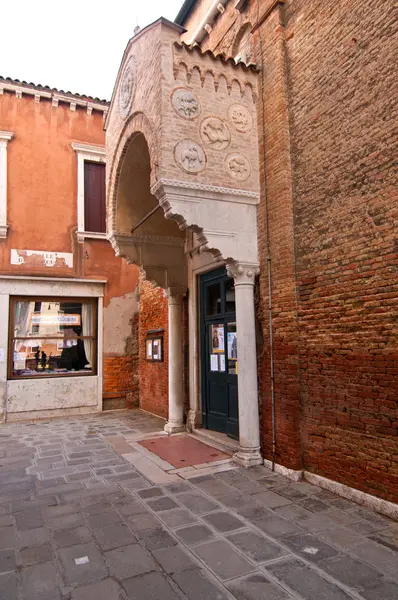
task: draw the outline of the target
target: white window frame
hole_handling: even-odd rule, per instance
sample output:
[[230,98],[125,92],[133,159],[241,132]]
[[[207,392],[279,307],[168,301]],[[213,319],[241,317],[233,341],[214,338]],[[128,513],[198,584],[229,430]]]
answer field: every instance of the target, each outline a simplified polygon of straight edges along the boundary
[[77,155],[77,211],[78,223],[77,238],[80,243],[84,242],[84,238],[106,239],[106,233],[86,232],[85,229],[85,221],[84,217],[85,213],[84,192],[84,165],[85,161],[90,162],[94,162],[105,163],[105,157],[106,155],[105,146],[94,145],[77,142],[73,142],[72,147]]
[[7,220],[7,150],[8,142],[14,137],[14,133],[6,131],[0,131],[0,238],[6,238],[8,229]]

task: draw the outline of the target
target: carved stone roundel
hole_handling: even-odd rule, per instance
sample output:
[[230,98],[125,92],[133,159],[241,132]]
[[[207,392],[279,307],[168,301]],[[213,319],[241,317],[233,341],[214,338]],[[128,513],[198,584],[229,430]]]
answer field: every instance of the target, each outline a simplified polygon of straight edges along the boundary
[[251,167],[249,162],[247,158],[242,154],[236,153],[232,153],[227,156],[225,163],[226,170],[229,176],[236,180],[241,181],[247,180],[251,173]]
[[179,142],[174,149],[174,158],[179,167],[185,171],[192,174],[201,172],[206,167],[206,156],[202,147],[192,140],[187,139]]
[[207,117],[201,122],[200,129],[201,138],[208,145],[217,150],[223,150],[229,146],[231,139],[230,131],[227,125],[218,117]]
[[173,108],[180,117],[187,119],[193,119],[197,117],[200,113],[200,105],[198,100],[190,90],[186,88],[177,88],[173,93],[171,100]]
[[124,119],[128,116],[133,102],[135,87],[136,72],[135,65],[135,61],[133,57],[130,57],[127,62],[124,68],[119,89],[118,99],[119,113]]
[[248,132],[252,129],[253,125],[253,120],[252,116],[247,108],[242,105],[236,104],[231,106],[229,110],[229,117],[236,130],[242,133]]

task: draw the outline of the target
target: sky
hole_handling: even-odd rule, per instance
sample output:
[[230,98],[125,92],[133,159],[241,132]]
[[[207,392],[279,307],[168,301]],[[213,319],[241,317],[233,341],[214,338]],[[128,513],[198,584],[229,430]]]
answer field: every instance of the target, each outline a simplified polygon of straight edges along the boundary
[[182,5],[184,0],[69,0],[63,3],[52,0],[22,0],[7,2],[3,0],[1,11],[0,60],[0,76],[22,80],[104,99],[110,99],[124,50],[137,25],[143,28],[161,16],[173,21]]

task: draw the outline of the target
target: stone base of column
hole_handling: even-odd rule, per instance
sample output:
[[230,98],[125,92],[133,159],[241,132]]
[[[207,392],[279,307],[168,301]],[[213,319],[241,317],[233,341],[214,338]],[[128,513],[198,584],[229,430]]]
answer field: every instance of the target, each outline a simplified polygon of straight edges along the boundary
[[234,462],[246,468],[265,464],[264,463],[263,459],[260,453],[260,448],[251,449],[245,448],[241,448],[233,457]]
[[186,427],[184,423],[179,423],[167,422],[164,427],[164,431],[168,433],[169,435],[186,431]]

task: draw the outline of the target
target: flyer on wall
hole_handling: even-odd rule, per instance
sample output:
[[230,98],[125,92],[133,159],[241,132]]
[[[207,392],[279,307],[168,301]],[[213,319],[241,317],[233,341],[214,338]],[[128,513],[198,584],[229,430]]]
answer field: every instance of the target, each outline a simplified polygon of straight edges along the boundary
[[212,354],[217,353],[223,353],[225,349],[224,340],[224,324],[211,325],[212,345]]

